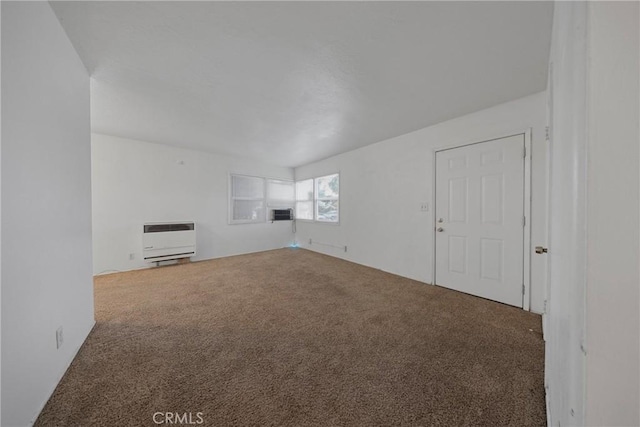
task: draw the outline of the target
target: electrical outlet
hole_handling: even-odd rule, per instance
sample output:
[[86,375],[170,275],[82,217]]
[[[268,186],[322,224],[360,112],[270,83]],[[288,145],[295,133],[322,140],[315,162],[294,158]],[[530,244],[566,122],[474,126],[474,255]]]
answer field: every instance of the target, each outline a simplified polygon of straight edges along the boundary
[[135,258],[135,253],[130,253],[129,256],[129,260],[134,260]]
[[429,203],[427,202],[422,202],[420,205],[420,211],[423,212],[428,212],[429,210]]
[[61,325],[56,331],[56,343],[57,349],[61,348],[61,345],[62,347],[64,341],[63,334],[63,328]]
[[313,244],[312,243],[312,239],[310,237],[309,241],[309,245]]

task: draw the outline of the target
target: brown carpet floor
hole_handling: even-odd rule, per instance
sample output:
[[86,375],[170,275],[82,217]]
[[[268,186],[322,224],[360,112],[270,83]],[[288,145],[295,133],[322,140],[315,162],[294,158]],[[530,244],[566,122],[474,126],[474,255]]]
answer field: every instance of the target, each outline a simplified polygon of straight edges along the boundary
[[36,422],[36,426],[154,426],[153,416],[155,412],[192,413],[191,423],[199,422],[198,411],[206,426],[249,425],[257,426],[404,425],[518,425],[544,425],[546,421],[543,382],[543,345],[540,316],[518,309],[300,249],[284,249],[255,254],[95,277],[96,326]]

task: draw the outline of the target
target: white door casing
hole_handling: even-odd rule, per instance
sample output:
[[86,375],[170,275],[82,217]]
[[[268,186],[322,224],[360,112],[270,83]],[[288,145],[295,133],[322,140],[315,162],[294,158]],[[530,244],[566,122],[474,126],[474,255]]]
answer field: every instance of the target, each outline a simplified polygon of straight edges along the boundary
[[435,284],[445,287],[523,308],[525,257],[525,134],[511,136],[436,152],[435,215]]

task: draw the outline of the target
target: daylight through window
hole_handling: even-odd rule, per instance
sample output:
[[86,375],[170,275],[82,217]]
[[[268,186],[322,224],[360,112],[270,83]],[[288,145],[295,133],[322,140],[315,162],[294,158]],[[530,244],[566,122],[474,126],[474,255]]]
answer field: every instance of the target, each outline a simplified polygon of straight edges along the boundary
[[296,182],[296,219],[307,220],[314,220],[320,222],[339,223],[339,174],[333,174],[316,178]]
[[321,177],[315,179],[316,187],[316,203],[315,212],[317,221],[328,222],[339,222],[339,175],[337,174]]
[[231,175],[230,204],[230,223],[234,224],[241,223],[263,222],[266,220],[265,207],[265,182],[264,178],[239,175]]

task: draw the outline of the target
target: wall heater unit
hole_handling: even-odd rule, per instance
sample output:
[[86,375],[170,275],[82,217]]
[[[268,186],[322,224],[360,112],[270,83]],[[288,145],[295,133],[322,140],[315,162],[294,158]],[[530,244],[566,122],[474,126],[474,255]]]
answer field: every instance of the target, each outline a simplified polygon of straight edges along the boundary
[[196,241],[195,226],[194,222],[173,222],[169,223],[145,223],[143,227],[143,259],[150,262],[155,262],[185,258],[195,256],[196,250]]

